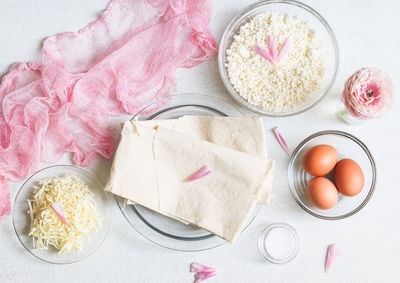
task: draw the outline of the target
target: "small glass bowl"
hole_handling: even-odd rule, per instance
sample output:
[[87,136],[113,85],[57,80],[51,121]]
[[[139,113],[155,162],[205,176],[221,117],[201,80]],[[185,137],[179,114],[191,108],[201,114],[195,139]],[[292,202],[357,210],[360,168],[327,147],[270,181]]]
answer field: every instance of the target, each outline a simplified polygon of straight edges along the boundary
[[[299,248],[299,238],[295,228],[290,225],[286,223],[281,222],[277,222],[270,225],[263,230],[259,237],[258,242],[258,247],[259,251],[263,257],[272,263],[277,264],[284,264],[289,262],[297,256]],[[277,230],[282,230],[286,232],[290,237],[293,242],[292,243],[293,248],[286,256],[280,257],[273,255],[269,249],[269,245],[266,243],[270,240],[268,237],[272,231],[276,231]]]
[[[322,16],[312,8],[300,2],[291,0],[267,0],[255,3],[249,6],[242,11],[230,21],[223,34],[219,45],[218,62],[220,74],[224,84],[231,96],[242,105],[252,111],[262,115],[280,117],[296,115],[305,111],[317,105],[329,92],[336,78],[339,62],[338,45],[334,34],[330,26]],[[230,81],[226,65],[226,52],[229,48],[234,38],[238,33],[241,26],[248,22],[257,15],[266,12],[274,12],[286,14],[292,14],[298,16],[299,18],[308,22],[311,28],[315,30],[321,41],[326,53],[326,68],[324,77],[319,88],[308,94],[306,101],[284,112],[275,112],[267,111],[261,106],[250,103],[239,94],[234,88]]]
[[[288,169],[288,175],[290,191],[295,200],[305,211],[314,216],[322,219],[331,220],[337,220],[346,218],[360,211],[368,202],[374,193],[376,181],[376,169],[375,162],[370,152],[364,143],[352,135],[341,131],[330,130],[318,132],[308,137],[301,142],[294,151],[291,156]],[[352,159],[358,163],[362,170],[365,178],[365,183],[363,189],[358,195],[351,197],[346,197],[339,193],[338,203],[333,208],[326,210],[322,210],[317,208],[312,205],[307,196],[307,184],[314,177],[305,172],[302,165],[302,160],[305,153],[314,146],[324,144],[333,146],[338,151],[339,159],[348,158]],[[325,177],[332,179],[331,173]]]
[[[13,207],[13,223],[16,234],[23,247],[31,254],[39,259],[49,263],[58,264],[67,264],[79,261],[87,257],[96,251],[104,241],[108,233],[110,224],[109,201],[107,193],[103,190],[103,186],[94,175],[78,167],[67,165],[55,165],[40,170],[27,179],[21,187],[16,196]],[[99,214],[103,217],[102,226],[101,230],[97,232],[91,232],[90,237],[84,242],[82,251],[63,254],[58,254],[58,250],[50,246],[48,249],[36,249],[33,244],[32,236],[28,236],[31,220],[27,210],[29,210],[27,200],[33,198],[33,186],[38,184],[41,179],[52,178],[59,176],[63,176],[70,173],[74,175],[86,183],[94,195],[95,200]]]

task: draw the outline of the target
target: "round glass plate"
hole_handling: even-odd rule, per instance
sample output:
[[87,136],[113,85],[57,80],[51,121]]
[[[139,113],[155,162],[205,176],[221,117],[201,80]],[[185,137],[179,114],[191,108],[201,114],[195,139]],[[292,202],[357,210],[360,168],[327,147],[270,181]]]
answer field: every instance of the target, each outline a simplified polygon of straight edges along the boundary
[[[103,190],[103,186],[94,175],[80,168],[67,165],[57,165],[45,168],[37,172],[27,179],[21,187],[15,198],[13,209],[13,221],[14,229],[18,238],[25,249],[34,256],[46,262],[56,264],[66,264],[79,261],[87,257],[96,251],[102,244],[108,234],[110,221],[109,216],[108,194]],[[27,200],[33,198],[33,186],[39,185],[39,181],[43,179],[66,175],[67,174],[73,174],[87,184],[89,188],[93,193],[99,214],[103,217],[102,226],[101,230],[97,232],[93,232],[89,235],[89,239],[84,242],[83,247],[81,251],[64,254],[58,254],[58,250],[50,246],[48,249],[37,249],[34,247],[32,237],[28,235],[31,222],[28,212],[28,205]]]
[[[226,241],[207,231],[191,225],[186,225],[178,221],[154,212],[139,205],[129,205],[125,204],[125,199],[116,196],[116,200],[123,214],[134,229],[146,238],[156,244],[171,249],[183,251],[199,251],[214,248],[225,243]],[[199,94],[183,94],[173,96],[153,103],[136,114],[133,119],[143,120],[160,119],[174,119],[185,115],[208,116],[243,116],[243,114],[235,108],[222,100],[211,96]],[[255,208],[246,226],[246,227],[251,223],[259,211],[260,207]]]

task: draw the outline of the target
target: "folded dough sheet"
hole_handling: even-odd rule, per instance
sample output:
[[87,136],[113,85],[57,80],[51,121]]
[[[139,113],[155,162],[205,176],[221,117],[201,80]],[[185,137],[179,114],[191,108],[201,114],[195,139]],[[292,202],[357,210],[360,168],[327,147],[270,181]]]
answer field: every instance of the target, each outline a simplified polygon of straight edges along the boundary
[[[269,196],[274,166],[274,161],[266,158],[265,138],[261,117],[226,118],[186,116],[176,120],[169,120],[134,122],[126,122],[122,130],[120,143],[115,154],[109,181],[104,189],[172,218],[201,227],[233,243],[246,223],[255,205],[266,201]],[[201,179],[191,182],[185,182],[186,178],[205,165],[212,169],[212,173]]]
[[[139,126],[151,127],[155,129],[159,126],[165,128],[170,129],[200,139],[236,150],[267,158],[267,148],[262,117],[221,117],[199,116],[184,116],[177,119],[163,120],[153,120],[137,121]],[[270,200],[273,175],[272,173],[266,183],[258,200],[257,204],[268,204]]]

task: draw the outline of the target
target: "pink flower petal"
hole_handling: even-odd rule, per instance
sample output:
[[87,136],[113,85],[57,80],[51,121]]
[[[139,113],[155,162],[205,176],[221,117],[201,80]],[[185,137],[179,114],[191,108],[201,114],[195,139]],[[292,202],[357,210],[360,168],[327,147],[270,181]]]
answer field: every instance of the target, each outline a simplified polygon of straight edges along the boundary
[[206,176],[212,172],[208,166],[206,165],[205,165],[193,174],[186,179],[186,182],[191,182],[197,180]]
[[283,44],[278,53],[277,48],[277,37],[275,36],[267,36],[266,40],[268,48],[268,52],[261,47],[257,43],[254,47],[254,51],[265,59],[269,61],[270,63],[274,64],[280,61],[287,54],[288,54],[293,47],[293,44],[289,38],[286,39]]
[[216,269],[215,268],[204,265],[197,262],[192,262],[190,268],[190,272],[196,272],[194,273],[201,272],[209,272],[216,271]]
[[260,46],[257,44],[256,44],[253,49],[254,51],[268,61],[272,64],[274,64],[275,61],[273,57],[266,51]]
[[56,203],[52,203],[50,206],[55,212],[63,223],[66,225],[70,225],[69,224],[65,216],[62,206],[59,202],[54,202]]
[[331,267],[336,260],[341,254],[341,250],[337,244],[332,244],[328,246],[326,257],[325,268],[325,272],[328,272]]
[[293,44],[289,38],[287,38],[284,42],[282,46],[279,51],[278,56],[277,54],[276,60],[277,62],[281,61],[284,56],[290,52],[293,47]]
[[276,58],[277,52],[277,37],[275,36],[267,36],[266,40],[267,42],[268,50],[271,57],[272,57],[274,61],[274,63]]
[[277,128],[279,127],[274,127],[273,130],[274,134],[282,148],[288,155],[290,155],[290,151],[288,146],[285,140],[281,134],[279,129]]
[[195,276],[195,281],[193,282],[197,283],[205,280],[216,275],[217,275],[217,271],[213,271],[209,272],[199,272],[195,273],[194,278]]

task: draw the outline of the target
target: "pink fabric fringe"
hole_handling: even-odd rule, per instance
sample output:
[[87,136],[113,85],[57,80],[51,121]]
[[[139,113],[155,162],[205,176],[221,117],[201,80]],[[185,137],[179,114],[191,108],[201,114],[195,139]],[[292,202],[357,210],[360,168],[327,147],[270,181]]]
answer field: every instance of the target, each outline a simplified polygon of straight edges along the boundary
[[211,0],[112,0],[100,18],[76,33],[68,32],[49,37],[44,41],[42,51],[42,64],[30,63],[15,63],[3,78],[0,87],[0,179],[0,217],[10,212],[8,180],[17,181],[38,169],[40,162],[57,162],[65,152],[72,152],[75,165],[86,166],[100,156],[111,159],[115,142],[110,130],[110,117],[126,113],[134,113],[159,98],[168,97],[175,84],[175,70],[180,67],[190,68],[218,54],[216,43],[208,28],[211,15]]
[[4,179],[0,179],[0,222],[1,220],[1,216],[9,214],[11,211],[11,207],[9,189],[9,183],[8,181]]

